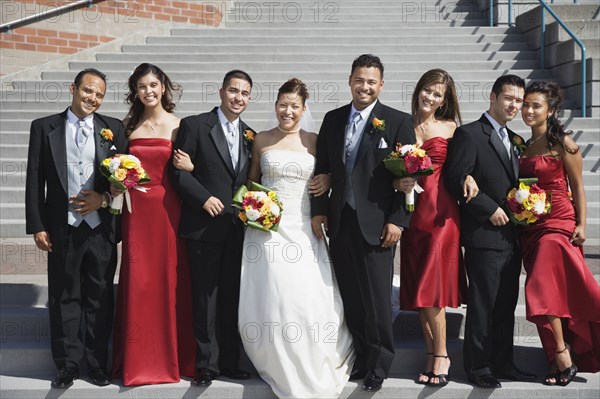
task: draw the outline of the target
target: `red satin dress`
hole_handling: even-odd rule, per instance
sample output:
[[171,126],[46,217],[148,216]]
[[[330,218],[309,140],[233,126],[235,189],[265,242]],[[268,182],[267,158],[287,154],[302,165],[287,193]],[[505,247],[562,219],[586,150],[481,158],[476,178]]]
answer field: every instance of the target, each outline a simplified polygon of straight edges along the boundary
[[113,353],[113,378],[122,378],[124,385],[128,386],[179,382],[180,376],[195,376],[195,341],[193,333],[191,287],[184,240],[177,235],[180,216],[180,199],[170,182],[167,170],[171,159],[172,145],[171,140],[158,138],[140,138],[130,141],[130,153],[139,159],[152,180],[143,186],[150,190],[145,193],[130,189],[132,214],[124,206],[122,221],[122,254],[117,301]]
[[525,291],[527,312],[527,319],[536,324],[549,364],[553,361],[556,350],[556,343],[545,315],[553,315],[562,318],[564,338],[576,354],[573,359],[579,370],[585,372],[596,372],[600,370],[600,287],[586,264],[582,247],[568,242],[576,224],[576,216],[575,209],[568,195],[568,187],[567,176],[561,158],[550,156],[533,156],[520,158],[520,177],[537,177],[539,187],[552,193],[552,206],[550,215],[529,226],[521,226],[520,235],[522,246],[524,266],[527,272]]
[[418,184],[425,190],[417,198],[409,229],[403,232],[401,240],[400,295],[400,308],[406,310],[415,310],[425,307],[459,307],[461,303],[466,303],[467,294],[466,278],[460,245],[459,210],[457,200],[447,191],[443,180],[442,171],[447,152],[448,140],[441,137],[435,137],[426,141],[422,146],[432,160],[434,171],[432,175],[419,177]]

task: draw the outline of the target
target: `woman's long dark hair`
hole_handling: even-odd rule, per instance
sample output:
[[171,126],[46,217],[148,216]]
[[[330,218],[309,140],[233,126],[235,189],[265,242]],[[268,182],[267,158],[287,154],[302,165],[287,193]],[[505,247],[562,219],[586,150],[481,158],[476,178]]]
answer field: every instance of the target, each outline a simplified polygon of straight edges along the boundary
[[134,70],[128,81],[128,86],[129,90],[125,100],[131,106],[126,118],[127,122],[126,133],[128,136],[135,130],[144,111],[144,105],[137,96],[137,84],[139,79],[148,74],[152,74],[158,78],[165,90],[162,95],[161,102],[162,106],[167,112],[172,113],[176,106],[173,97],[173,93],[177,94],[178,98],[182,96],[182,87],[178,84],[173,83],[167,75],[158,67],[149,63],[142,63]]
[[550,144],[553,145],[559,144],[563,146],[564,137],[572,134],[572,131],[566,131],[558,118],[564,98],[561,88],[556,82],[532,81],[526,88],[524,97],[532,93],[539,93],[545,96],[549,109],[553,113],[547,119],[547,138]]

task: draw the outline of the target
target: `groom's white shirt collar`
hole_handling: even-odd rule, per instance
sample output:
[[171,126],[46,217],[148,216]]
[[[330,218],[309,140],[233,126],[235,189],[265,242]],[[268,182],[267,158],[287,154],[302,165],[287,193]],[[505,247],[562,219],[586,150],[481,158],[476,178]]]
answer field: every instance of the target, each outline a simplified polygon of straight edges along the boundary
[[[217,113],[219,118],[220,123],[224,133],[228,133],[227,124],[229,121],[226,117],[222,111],[220,107],[217,109]],[[236,129],[236,131],[239,131],[239,122],[240,118],[239,117],[232,121],[232,122]]]
[[360,113],[362,118],[362,122],[366,122],[368,118],[376,104],[377,104],[378,100],[377,100],[370,105],[362,110],[359,111],[356,109],[353,103],[351,103],[351,110],[348,117],[348,124],[349,126],[352,122],[353,115],[358,111]]
[[490,122],[495,130],[498,134],[500,137],[500,129],[502,126],[486,111],[484,114],[485,116]]

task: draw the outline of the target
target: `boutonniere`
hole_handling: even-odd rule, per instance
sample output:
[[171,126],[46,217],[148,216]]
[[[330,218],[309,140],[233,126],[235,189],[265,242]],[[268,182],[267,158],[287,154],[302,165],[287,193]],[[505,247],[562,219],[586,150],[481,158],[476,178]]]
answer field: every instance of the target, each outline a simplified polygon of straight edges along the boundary
[[516,150],[519,155],[524,152],[527,147],[523,138],[517,134],[515,134],[512,139],[512,143],[514,146]]
[[385,120],[383,119],[378,119],[377,117],[373,117],[372,122],[372,127],[371,133],[372,133],[376,130],[380,131],[384,131],[385,129]]
[[106,142],[112,142],[114,139],[114,135],[111,129],[105,128],[103,128],[100,132],[101,144],[103,144]]
[[251,145],[253,143],[256,133],[253,131],[249,129],[246,129],[243,134],[243,138],[245,142],[247,145]]

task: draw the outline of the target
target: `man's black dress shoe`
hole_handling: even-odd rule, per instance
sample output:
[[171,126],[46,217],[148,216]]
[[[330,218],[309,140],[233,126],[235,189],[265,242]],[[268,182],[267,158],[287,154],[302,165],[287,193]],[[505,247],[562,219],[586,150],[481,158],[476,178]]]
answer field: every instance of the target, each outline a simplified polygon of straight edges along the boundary
[[112,380],[104,370],[100,368],[94,368],[90,370],[88,374],[91,381],[94,385],[101,386],[106,386],[111,384]]
[[500,388],[502,387],[499,381],[495,377],[490,374],[486,374],[479,376],[474,376],[470,375],[468,378],[469,382],[470,382],[478,387],[483,388]]
[[211,385],[213,380],[216,378],[217,374],[213,371],[209,369],[205,368],[202,368],[198,370],[198,371],[195,378],[193,379],[192,383],[193,385],[198,386],[207,387]]
[[535,374],[528,373],[515,367],[507,371],[494,373],[494,376],[499,379],[504,379],[514,381],[535,381],[537,377]]
[[362,370],[356,369],[352,371],[349,377],[350,382],[351,381],[354,381],[364,379],[365,375],[366,377],[367,372],[366,370]]
[[58,370],[57,377],[52,381],[51,386],[55,388],[64,389],[68,388],[73,385],[73,380],[78,379],[78,372],[77,368],[73,367],[68,367],[70,368],[66,368]]
[[381,389],[383,381],[382,377],[377,376],[373,370],[369,370],[371,371],[368,371],[363,382],[362,388],[364,391],[371,392],[375,392]]
[[243,380],[251,378],[250,377],[250,373],[247,372],[240,369],[232,369],[224,368],[226,369],[221,369],[220,374],[221,375],[231,379],[239,380]]

